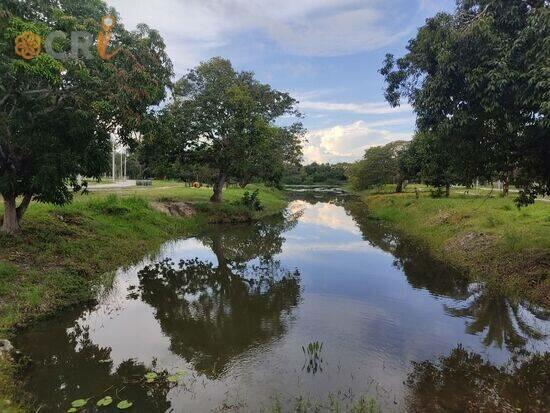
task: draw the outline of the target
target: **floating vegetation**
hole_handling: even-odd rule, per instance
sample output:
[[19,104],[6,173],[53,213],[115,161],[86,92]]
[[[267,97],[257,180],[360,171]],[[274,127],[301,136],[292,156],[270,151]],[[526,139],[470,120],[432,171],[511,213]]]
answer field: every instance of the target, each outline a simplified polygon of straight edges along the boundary
[[124,410],[129,408],[132,407],[133,403],[127,400],[123,400],[117,404],[117,408],[121,410]]
[[111,403],[112,405],[113,400],[111,396],[106,396],[98,401],[96,404],[98,407],[102,407],[109,406]]
[[[113,390],[119,401],[116,406],[118,410],[124,410],[128,409],[134,405],[134,402],[129,400],[122,400],[117,394],[125,388],[115,389],[111,387],[104,391],[101,395],[90,397],[86,399],[78,399],[71,402],[71,406],[67,411],[67,413],[76,413],[84,411],[89,401],[98,398],[95,404],[100,408],[110,406],[114,401],[113,396],[108,395],[102,396],[109,390]],[[179,371],[171,375],[167,372],[158,373],[153,371],[150,371],[142,376],[134,376],[133,378],[125,380],[125,384],[148,385],[148,386],[155,383],[159,386],[169,386],[169,388],[177,386],[180,381],[187,373],[183,371]]]
[[302,349],[306,358],[302,370],[306,369],[308,373],[316,374],[318,371],[321,372],[323,371],[322,366],[323,360],[321,354],[323,347],[323,343],[316,342],[309,343],[306,347],[302,346]]
[[154,372],[149,372],[143,376],[145,377],[147,383],[151,383],[155,381],[158,376],[158,374]]

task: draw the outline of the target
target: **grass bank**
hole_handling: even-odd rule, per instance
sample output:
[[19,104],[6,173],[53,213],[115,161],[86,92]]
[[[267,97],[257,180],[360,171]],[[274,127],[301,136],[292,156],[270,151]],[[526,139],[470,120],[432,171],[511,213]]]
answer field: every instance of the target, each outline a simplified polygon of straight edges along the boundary
[[450,198],[432,198],[427,191],[419,192],[417,196],[412,188],[403,194],[375,194],[367,192],[360,193],[372,219],[388,222],[402,232],[425,244],[434,256],[466,272],[474,280],[483,280],[507,294],[523,297],[550,308],[550,202],[537,202],[531,206],[519,209],[515,206],[512,195],[505,198],[500,196],[476,195],[457,190],[453,191]]
[[[260,197],[264,210],[260,212],[252,212],[237,204],[246,190],[234,188],[227,189],[224,193],[225,202],[214,206],[207,204],[212,189],[204,188],[198,189],[188,188],[174,182],[158,182],[151,188],[139,188],[122,190],[117,192],[103,191],[77,196],[72,204],[61,207],[33,203],[24,217],[21,234],[14,237],[0,234],[0,339],[9,337],[15,329],[63,309],[94,298],[94,287],[100,284],[105,275],[119,267],[132,264],[149,252],[153,252],[169,239],[190,236],[208,222],[217,221],[228,221],[233,216],[252,219],[278,212],[286,206],[283,192],[260,186]],[[12,364],[0,358],[0,412],[18,411],[6,402],[13,397]],[[152,201],[169,202],[183,201],[193,204],[198,213],[185,218],[169,216],[150,207]],[[257,188],[252,185],[249,191]]]

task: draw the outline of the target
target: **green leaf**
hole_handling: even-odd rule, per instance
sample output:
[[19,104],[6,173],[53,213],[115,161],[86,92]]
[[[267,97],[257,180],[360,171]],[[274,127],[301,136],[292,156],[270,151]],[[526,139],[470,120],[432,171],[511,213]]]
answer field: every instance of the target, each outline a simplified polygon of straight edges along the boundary
[[87,399],[76,399],[78,400],[74,400],[71,404],[72,407],[77,408],[84,407],[87,403]]
[[146,374],[145,373],[144,377],[149,380],[153,380],[157,378],[158,377],[157,373],[153,372],[150,372]]
[[102,407],[110,405],[113,401],[112,397],[111,396],[107,396],[101,399],[97,402],[97,406]]
[[124,401],[119,402],[117,406],[118,409],[123,410],[130,408],[133,404],[133,403],[127,400],[122,400]]
[[167,377],[167,381],[173,383],[177,383],[179,381],[180,377],[180,375],[172,375]]
[[78,408],[72,407],[66,411],[68,412],[66,413],[75,413],[79,410],[76,409]]

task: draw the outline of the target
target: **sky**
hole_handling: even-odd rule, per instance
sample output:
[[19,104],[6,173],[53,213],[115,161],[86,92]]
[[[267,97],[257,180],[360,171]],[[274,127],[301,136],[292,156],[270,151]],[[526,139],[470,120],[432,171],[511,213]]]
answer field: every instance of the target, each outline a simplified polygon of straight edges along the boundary
[[269,83],[278,90],[287,92],[300,101],[299,108],[304,115],[303,122],[308,131],[304,151],[304,162],[350,162],[360,159],[367,148],[398,140],[410,140],[415,128],[415,115],[406,102],[394,110],[385,102],[383,94],[384,83],[379,71],[386,53],[403,56],[408,41],[427,18],[441,11],[453,11],[455,0],[157,0],[107,0],[108,4],[116,8],[125,27],[132,30],[138,23],[145,23],[159,31],[164,38],[178,78],[199,63],[215,56],[229,58],[237,70],[252,70],[261,82]]

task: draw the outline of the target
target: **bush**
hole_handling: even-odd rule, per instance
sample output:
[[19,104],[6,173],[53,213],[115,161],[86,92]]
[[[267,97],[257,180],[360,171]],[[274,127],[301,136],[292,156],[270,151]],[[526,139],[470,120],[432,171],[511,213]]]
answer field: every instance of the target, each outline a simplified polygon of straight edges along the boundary
[[111,194],[106,197],[107,198],[96,200],[91,201],[90,204],[97,212],[107,215],[125,215],[130,212],[130,208],[123,204],[121,199],[115,194]]
[[263,207],[259,198],[258,199],[259,194],[259,190],[257,188],[255,191],[251,193],[248,191],[245,192],[239,203],[240,204],[246,207],[251,210],[256,211],[262,211]]
[[442,198],[444,194],[444,192],[442,188],[440,187],[438,187],[434,189],[430,189],[430,196],[433,198]]

